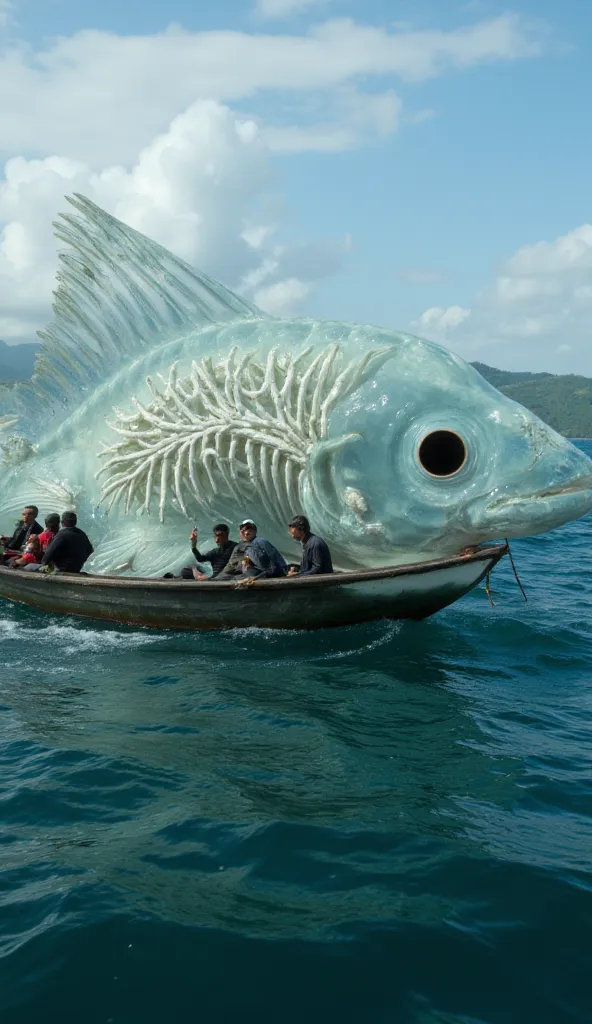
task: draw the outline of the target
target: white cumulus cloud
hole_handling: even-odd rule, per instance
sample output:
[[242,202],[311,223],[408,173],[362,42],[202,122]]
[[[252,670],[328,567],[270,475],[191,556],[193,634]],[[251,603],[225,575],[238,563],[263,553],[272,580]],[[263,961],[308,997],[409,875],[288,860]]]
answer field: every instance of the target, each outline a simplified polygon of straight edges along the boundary
[[[541,53],[545,42],[540,27],[512,13],[452,30],[390,30],[341,18],[318,24],[302,35],[224,31],[192,32],[176,26],[155,35],[120,35],[90,29],[57,39],[37,49],[15,43],[0,53],[0,154],[57,154],[93,164],[109,162],[129,165],[157,134],[163,132],[177,114],[201,97],[233,105],[240,101],[255,106],[258,98],[281,91],[292,96],[290,107],[298,115],[298,100],[302,108],[294,126],[297,130],[316,128],[308,113],[311,98],[341,114],[345,146],[351,145],[351,117],[360,130],[367,115],[380,133],[397,127],[398,108],[390,91],[378,98],[373,95],[372,80],[380,84],[386,79],[416,82],[440,75],[452,69],[533,57]],[[317,148],[327,120],[322,116],[319,130],[310,133],[311,148]],[[355,97],[361,80],[370,86],[356,106]],[[301,134],[298,148],[302,148],[307,135]],[[283,121],[277,128],[292,127]]]
[[329,101],[319,102],[319,108],[329,109],[329,119],[323,120],[321,116],[315,122],[301,126],[267,126],[265,130],[266,138],[271,148],[277,152],[293,153],[308,151],[331,153],[347,150],[378,138],[383,138],[395,132],[399,126],[402,104],[400,98],[391,90],[382,93],[364,94],[352,89],[337,90]]
[[446,308],[433,307],[426,310],[412,325],[417,332],[445,343],[466,357],[505,367],[545,369],[557,372],[567,372],[576,361],[585,373],[592,373],[592,225],[584,224],[551,241],[542,241],[522,247],[507,260],[494,281],[476,295],[470,309],[453,306]]
[[469,318],[471,311],[460,306],[456,305],[445,308],[439,307],[432,307],[426,310],[414,324],[418,330],[442,337],[446,336],[449,330],[457,328]]
[[346,244],[323,241],[293,248],[273,241],[279,226],[264,216],[265,204],[258,204],[270,185],[270,154],[257,123],[236,116],[228,107],[210,100],[196,103],[174,119],[168,129],[142,150],[130,170],[118,164],[95,169],[83,162],[61,157],[29,160],[19,157],[8,160],[0,187],[0,336],[9,341],[27,337],[47,319],[57,259],[52,223],[57,211],[65,208],[64,193],[81,192],[114,215],[226,283],[251,295],[257,292],[270,313],[292,312],[309,291],[313,281],[336,271]]
[[255,301],[260,308],[273,315],[283,315],[294,312],[302,301],[308,295],[310,288],[308,284],[296,278],[288,278],[262,288],[255,292]]
[[[56,246],[50,223],[64,206],[63,194],[78,191],[194,264],[260,302],[270,312],[295,312],[321,278],[335,272],[352,242],[345,237],[292,247],[284,239],[285,212],[278,197],[273,162],[275,153],[291,154],[309,150],[332,153],[372,142],[396,132],[403,120],[396,82],[419,82],[459,68],[535,57],[543,51],[546,37],[540,26],[512,13],[449,30],[418,31],[406,26],[374,26],[343,17],[325,21],[300,34],[222,30],[193,33],[176,25],[153,35],[118,35],[112,32],[84,30],[34,46],[8,36],[0,52],[0,157],[5,163],[4,177],[0,177],[0,339],[27,339],[47,318],[56,265]],[[279,19],[305,7],[321,9],[328,0],[259,0],[260,14]],[[10,3],[0,0],[0,15],[9,13]],[[236,113],[236,107],[251,111],[249,115]]]

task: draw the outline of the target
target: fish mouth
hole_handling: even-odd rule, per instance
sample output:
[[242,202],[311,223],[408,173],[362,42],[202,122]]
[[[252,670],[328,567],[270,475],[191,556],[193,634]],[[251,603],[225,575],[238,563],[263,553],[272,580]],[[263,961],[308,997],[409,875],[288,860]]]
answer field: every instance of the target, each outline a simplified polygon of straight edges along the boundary
[[554,487],[545,488],[526,496],[502,496],[497,499],[487,506],[487,513],[494,513],[499,510],[519,506],[531,505],[532,503],[543,502],[548,499],[570,498],[572,496],[584,496],[589,494],[592,503],[592,475],[588,475]]
[[480,531],[499,537],[524,537],[546,532],[581,518],[592,511],[592,474],[567,480],[564,483],[545,487],[526,495],[504,494],[487,504],[480,519]]

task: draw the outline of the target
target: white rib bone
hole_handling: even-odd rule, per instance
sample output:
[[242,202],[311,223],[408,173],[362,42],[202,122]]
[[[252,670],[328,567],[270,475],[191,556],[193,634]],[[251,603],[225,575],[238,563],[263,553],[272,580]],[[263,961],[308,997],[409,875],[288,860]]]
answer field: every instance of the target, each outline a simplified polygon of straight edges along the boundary
[[261,361],[256,351],[242,352],[234,346],[224,362],[214,366],[209,358],[192,364],[189,377],[179,378],[174,364],[160,386],[153,378],[146,381],[153,401],[145,406],[134,397],[135,414],[128,415],[118,409],[116,422],[109,424],[120,440],[99,452],[103,464],[97,476],[105,476],[101,500],[110,499],[110,507],[124,499],[126,513],[135,506],[149,513],[155,487],[159,498],[159,517],[163,521],[167,505],[172,501],[189,519],[198,507],[209,511],[222,502],[244,503],[258,498],[273,521],[280,525],[297,508],[308,454],[317,442],[327,439],[328,419],[337,401],[357,388],[389,353],[384,348],[347,361],[336,343],[319,352],[308,348],[296,355],[274,349]]

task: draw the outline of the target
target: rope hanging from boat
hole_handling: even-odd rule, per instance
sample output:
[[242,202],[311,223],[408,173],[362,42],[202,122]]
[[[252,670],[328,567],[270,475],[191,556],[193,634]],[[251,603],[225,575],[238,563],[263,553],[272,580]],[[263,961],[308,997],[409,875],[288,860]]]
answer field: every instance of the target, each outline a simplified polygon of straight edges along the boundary
[[[511,565],[515,578],[524,599],[527,603],[527,596],[524,589],[517,572],[508,539],[506,537],[505,542],[507,547]],[[485,580],[485,591],[492,607],[496,606],[491,594],[490,581],[491,572],[488,572]]]
[[517,583],[524,598],[525,602],[528,600],[524,589],[518,575],[510,547],[508,539],[506,538],[505,542],[508,548],[508,553],[513,572]]

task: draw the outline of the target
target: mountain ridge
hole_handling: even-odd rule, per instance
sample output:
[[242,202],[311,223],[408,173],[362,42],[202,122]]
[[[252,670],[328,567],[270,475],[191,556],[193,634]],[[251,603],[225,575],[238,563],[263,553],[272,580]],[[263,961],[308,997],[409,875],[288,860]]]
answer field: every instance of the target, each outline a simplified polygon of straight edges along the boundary
[[11,381],[20,381],[29,379],[33,373],[35,357],[42,343],[23,343],[9,346],[6,342],[0,339],[0,382]]
[[521,372],[500,370],[479,362],[472,362],[473,367],[490,383],[504,394],[529,409],[559,433],[569,438],[587,439],[592,438],[592,379],[582,375],[572,374],[557,375],[546,372]]

